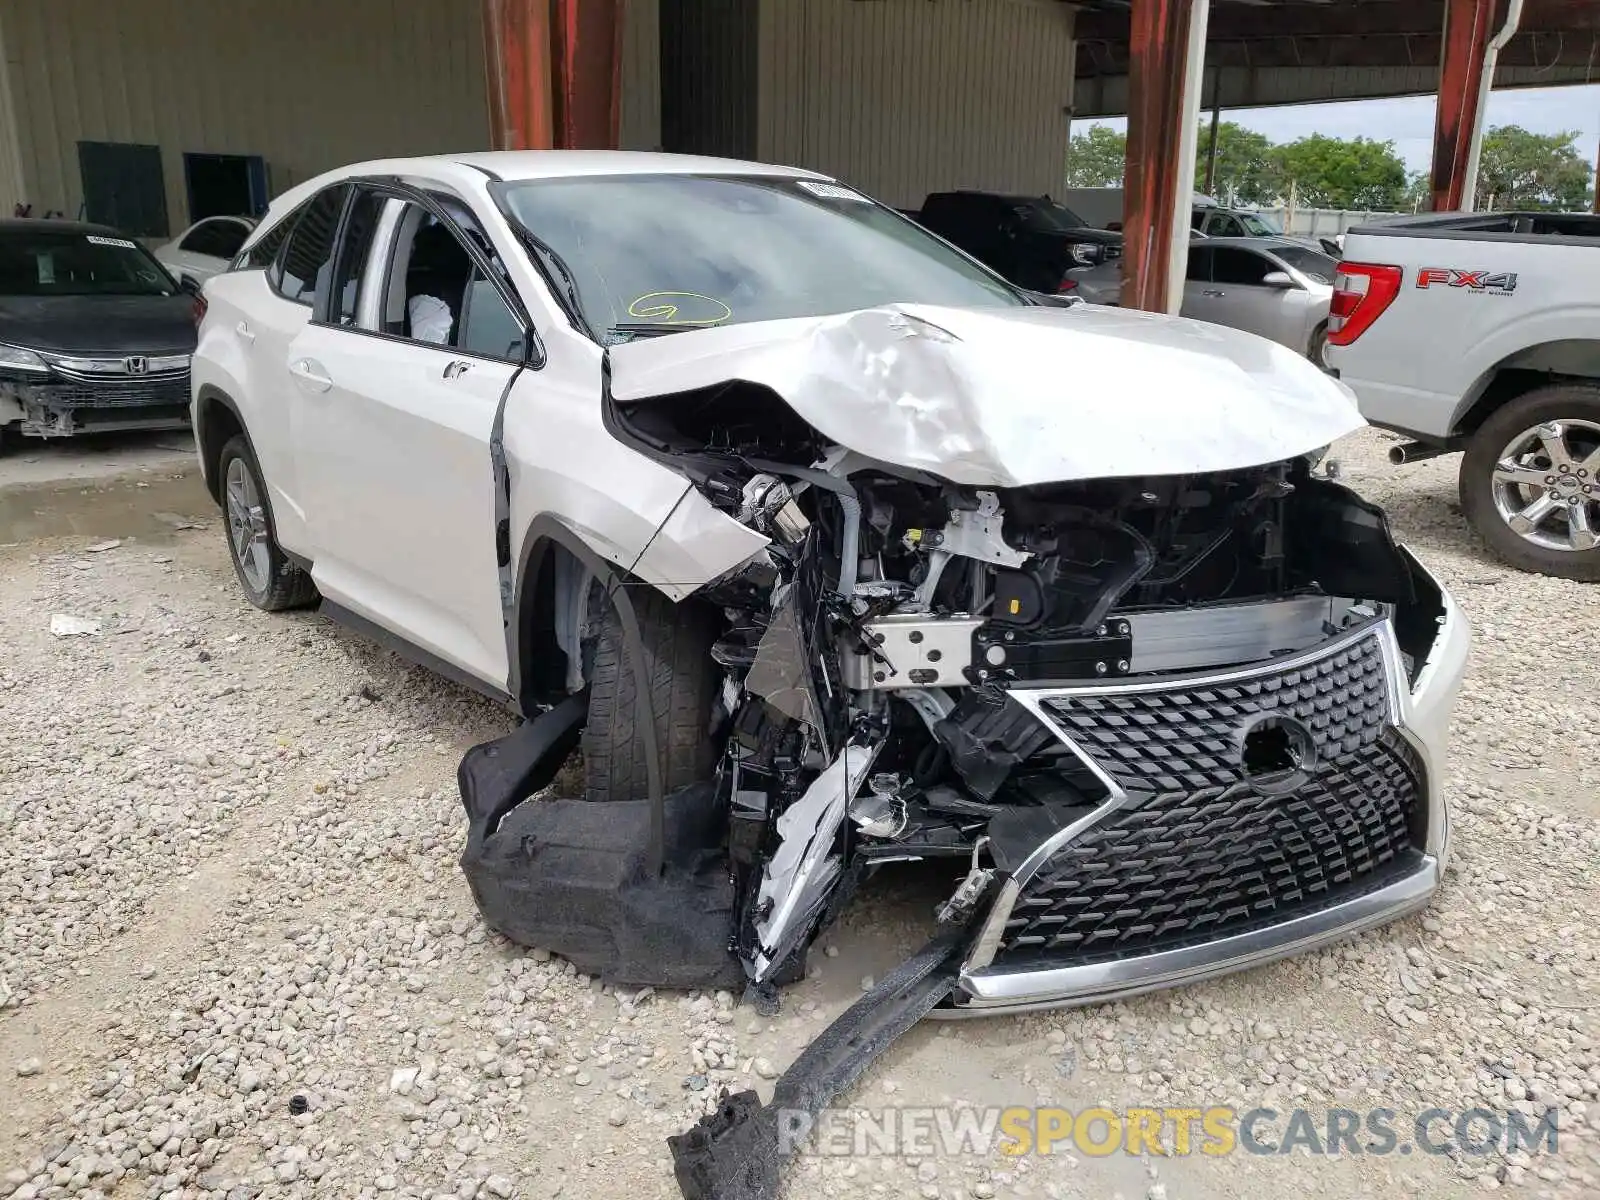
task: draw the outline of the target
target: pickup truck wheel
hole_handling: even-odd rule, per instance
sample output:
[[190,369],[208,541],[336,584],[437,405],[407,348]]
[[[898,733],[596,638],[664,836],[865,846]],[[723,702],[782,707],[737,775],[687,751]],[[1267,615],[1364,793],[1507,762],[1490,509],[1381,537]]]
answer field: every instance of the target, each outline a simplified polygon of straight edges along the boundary
[[1582,581],[1600,581],[1600,405],[1600,387],[1578,384],[1548,386],[1522,395],[1493,414],[1474,435],[1463,458],[1459,478],[1461,502],[1466,515],[1493,549],[1512,565],[1528,571]]
[[245,595],[253,605],[268,612],[307,606],[319,597],[309,574],[288,560],[277,543],[263,477],[249,441],[241,434],[226,442],[217,460],[231,561]]
[[[709,655],[716,636],[709,615],[691,603],[678,605],[653,588],[637,587],[629,591],[641,629],[644,656],[650,672],[651,705],[662,768],[663,788],[667,793],[711,776],[716,753],[709,731],[721,674]],[[622,801],[644,799],[649,795],[644,741],[638,728],[637,689],[639,685],[614,606],[607,602],[598,617],[600,630],[589,675],[589,710],[582,738],[585,772],[585,794],[588,801]]]

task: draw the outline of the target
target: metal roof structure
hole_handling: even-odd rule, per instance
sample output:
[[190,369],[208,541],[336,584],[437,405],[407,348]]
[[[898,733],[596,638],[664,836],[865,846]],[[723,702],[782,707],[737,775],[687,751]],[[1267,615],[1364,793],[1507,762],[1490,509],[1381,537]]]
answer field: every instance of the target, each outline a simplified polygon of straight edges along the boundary
[[[1212,0],[1206,51],[1205,104],[1233,108],[1430,93],[1437,89],[1442,49],[1445,0]],[[1526,0],[1518,32],[1499,55],[1496,87],[1539,87],[1600,81],[1600,0]],[[1075,118],[1120,115],[1128,111],[1130,0],[1078,0]]]

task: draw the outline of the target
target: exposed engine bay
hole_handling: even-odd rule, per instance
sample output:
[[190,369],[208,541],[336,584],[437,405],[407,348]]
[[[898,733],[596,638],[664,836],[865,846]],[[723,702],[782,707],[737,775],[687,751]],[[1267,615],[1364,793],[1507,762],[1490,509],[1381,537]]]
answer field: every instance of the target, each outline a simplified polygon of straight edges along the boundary
[[798,954],[863,874],[884,862],[940,857],[971,865],[939,914],[949,924],[969,922],[992,886],[997,866],[1027,857],[1040,827],[1092,809],[1106,797],[1105,785],[1007,694],[1020,685],[1117,678],[1256,661],[1303,650],[1415,599],[1413,579],[1376,509],[1313,471],[1309,457],[1202,475],[1113,479],[1012,489],[963,488],[825,443],[768,391],[732,385],[699,395],[631,405],[616,418],[644,449],[670,457],[716,505],[772,540],[757,559],[705,591],[727,620],[712,656],[723,671],[719,732],[726,746],[715,783],[728,811],[728,853],[737,884],[735,948],[752,982],[765,983]]

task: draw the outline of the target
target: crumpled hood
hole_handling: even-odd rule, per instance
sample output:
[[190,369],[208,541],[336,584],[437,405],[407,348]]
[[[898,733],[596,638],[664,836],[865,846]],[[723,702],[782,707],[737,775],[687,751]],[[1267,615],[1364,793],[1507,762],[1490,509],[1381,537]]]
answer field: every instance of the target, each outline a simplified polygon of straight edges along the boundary
[[1104,477],[1182,474],[1245,468],[1315,450],[1364,425],[1350,390],[1284,347],[1251,334],[1192,320],[1095,306],[964,309],[899,304],[829,316],[720,326],[610,347],[611,396],[622,405],[742,380],[771,388],[825,437],[869,457],[972,486],[1012,487]]

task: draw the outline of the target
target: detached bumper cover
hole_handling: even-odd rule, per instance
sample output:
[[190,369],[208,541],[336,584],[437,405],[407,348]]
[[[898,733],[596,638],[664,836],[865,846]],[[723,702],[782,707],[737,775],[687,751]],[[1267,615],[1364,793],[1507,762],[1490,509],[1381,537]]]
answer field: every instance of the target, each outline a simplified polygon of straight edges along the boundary
[[[1040,845],[1006,882],[961,972],[953,1004],[936,1015],[966,1015],[1090,1003],[1178,985],[1271,962],[1387,922],[1424,907],[1439,887],[1448,850],[1448,819],[1437,770],[1470,642],[1465,620],[1442,588],[1440,628],[1410,681],[1392,624],[1382,620],[1315,650],[1246,669],[1145,682],[1012,692],[1107,785],[1108,798],[1093,812]],[[1306,740],[1303,777],[1290,783],[1246,779],[1239,765],[1241,737],[1264,723],[1292,727]]]

